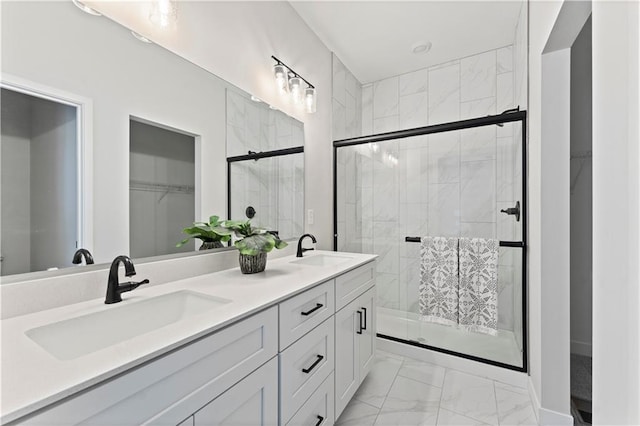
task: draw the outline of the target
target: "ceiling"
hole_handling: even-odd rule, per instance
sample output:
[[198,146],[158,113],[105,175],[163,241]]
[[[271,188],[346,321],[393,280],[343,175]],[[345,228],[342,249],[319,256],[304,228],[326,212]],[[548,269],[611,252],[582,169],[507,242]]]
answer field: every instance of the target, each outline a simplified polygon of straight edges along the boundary
[[[516,28],[523,0],[501,1],[449,1],[290,1],[291,5],[328,48],[333,51],[362,84],[405,73],[511,44],[514,40]],[[412,45],[427,41],[432,43],[432,49],[426,53],[413,54]]]

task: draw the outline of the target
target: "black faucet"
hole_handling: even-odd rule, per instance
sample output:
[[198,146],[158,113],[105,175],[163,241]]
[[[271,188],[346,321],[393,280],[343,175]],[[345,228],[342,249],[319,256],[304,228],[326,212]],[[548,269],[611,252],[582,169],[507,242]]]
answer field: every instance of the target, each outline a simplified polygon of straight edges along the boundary
[[297,251],[296,257],[303,257],[303,252],[314,250],[313,248],[302,248],[302,242],[304,238],[309,237],[311,238],[313,243],[317,242],[315,237],[311,234],[303,234],[300,238],[298,242]]
[[93,257],[88,249],[80,248],[74,254],[72,262],[74,264],[81,264],[82,262],[82,258],[84,257],[86,265],[94,264],[95,263]]
[[131,281],[121,284],[119,283],[118,274],[118,269],[121,262],[125,268],[125,276],[130,277],[136,274],[136,273],[133,263],[129,257],[124,255],[120,255],[115,258],[111,265],[108,279],[108,283],[105,304],[117,303],[122,301],[121,293],[130,291],[143,284],[149,283],[148,278],[140,282],[131,282]]

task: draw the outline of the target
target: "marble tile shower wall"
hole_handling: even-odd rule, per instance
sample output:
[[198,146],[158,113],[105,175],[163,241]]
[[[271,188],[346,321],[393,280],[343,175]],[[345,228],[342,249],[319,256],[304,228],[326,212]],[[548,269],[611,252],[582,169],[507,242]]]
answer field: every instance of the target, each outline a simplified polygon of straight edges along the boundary
[[[249,206],[254,207],[257,213],[252,222],[256,225],[279,231],[282,238],[290,238],[301,234],[303,230],[304,210],[304,154],[296,154],[292,156],[268,158],[259,160],[234,163],[231,169],[231,179],[232,189],[231,206],[232,218],[238,220],[245,218],[245,209]],[[269,110],[266,106],[254,102],[243,96],[228,90],[227,95],[227,157],[245,155],[250,151],[261,152],[304,145],[303,124],[281,113]]]
[[[362,111],[361,107],[362,97],[362,89],[360,83],[335,54],[332,54],[332,82],[333,140],[337,140],[360,136],[362,132]],[[362,252],[361,225],[360,215],[357,211],[358,205],[356,198],[356,157],[350,149],[337,157],[337,187],[338,197],[340,201],[338,205],[338,234],[343,237],[338,240],[338,249],[343,251]]]
[[[418,314],[419,244],[403,242],[405,236],[472,236],[512,240],[517,238],[517,227],[513,217],[502,214],[498,210],[514,206],[518,192],[520,164],[516,162],[518,141],[516,125],[491,126],[380,143],[352,150],[353,154],[343,155],[345,164],[355,161],[355,177],[348,176],[350,167],[345,167],[344,182],[356,182],[355,198],[345,196],[345,200],[355,200],[356,206],[342,205],[347,222],[352,215],[361,219],[360,243],[362,251],[373,251],[380,256],[378,263],[378,306],[399,310],[397,314]],[[495,114],[514,107],[514,47],[511,45],[362,86],[362,134],[373,134]],[[514,331],[514,286],[520,286],[519,276],[514,276],[514,249],[502,248],[500,252],[499,328]]]

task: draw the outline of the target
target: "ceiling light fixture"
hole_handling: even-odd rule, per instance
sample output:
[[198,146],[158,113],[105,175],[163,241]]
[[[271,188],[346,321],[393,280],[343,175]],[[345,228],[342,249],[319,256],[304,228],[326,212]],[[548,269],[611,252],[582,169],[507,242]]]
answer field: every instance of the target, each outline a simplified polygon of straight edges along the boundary
[[149,39],[134,31],[131,31],[132,35],[138,40],[145,43],[151,43],[153,42]]
[[87,6],[79,0],[72,0],[72,3],[84,12],[95,16],[101,16],[101,13],[100,13],[94,9],[88,6]]
[[[278,91],[282,94],[289,93],[295,105],[303,105],[307,113],[316,113],[317,92],[314,86],[284,63],[274,56],[271,57],[276,63],[273,68]],[[304,83],[308,86],[305,89],[302,83]]]
[[422,41],[414,43],[411,47],[411,51],[415,54],[417,54],[426,53],[430,51],[432,46],[432,43],[428,41]]

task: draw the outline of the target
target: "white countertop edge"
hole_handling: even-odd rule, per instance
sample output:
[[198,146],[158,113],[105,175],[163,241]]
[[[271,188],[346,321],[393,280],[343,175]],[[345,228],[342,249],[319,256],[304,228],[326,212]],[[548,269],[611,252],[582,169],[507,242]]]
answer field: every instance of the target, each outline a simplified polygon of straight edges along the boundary
[[[49,392],[40,388],[40,394],[19,402],[12,401],[8,405],[2,397],[2,414],[0,418],[0,424],[5,424],[35,413],[52,404],[60,402],[77,393],[114,378],[132,369],[226,327],[275,305],[323,282],[327,281],[374,260],[378,256],[354,253],[327,251],[316,251],[303,256],[310,257],[319,255],[348,256],[353,259],[337,266],[289,265],[297,271],[310,272],[314,278],[300,281],[293,289],[274,297],[265,292],[263,302],[229,316],[221,320],[217,320],[198,331],[170,341],[162,342],[162,347],[149,351],[141,350],[133,357],[117,362],[100,373],[79,380],[72,385]],[[188,289],[193,285],[193,291],[202,292],[198,287],[203,280],[227,277],[238,280],[254,280],[258,275],[242,275],[237,268],[227,270],[155,286],[156,290],[152,296]],[[56,322],[66,319],[64,312],[71,306],[81,307],[85,305],[96,304],[93,300],[26,315],[1,321],[3,334],[5,334],[5,325],[19,321],[23,339],[30,340],[23,331],[43,325],[38,321],[30,327],[24,325],[31,317],[36,319],[45,314],[51,313],[55,316],[56,311],[61,311],[60,317],[50,322]],[[266,272],[288,264],[296,259],[294,255],[267,261]],[[11,383],[6,383],[3,377],[2,382],[3,393],[12,388]],[[122,294],[124,299],[136,292]],[[7,347],[3,345],[3,357]],[[92,353],[78,359],[82,359],[96,353]],[[145,335],[130,339],[134,341]],[[108,348],[97,352],[107,351]]]

